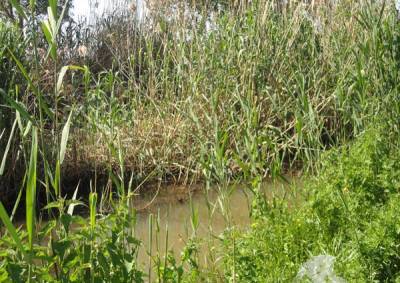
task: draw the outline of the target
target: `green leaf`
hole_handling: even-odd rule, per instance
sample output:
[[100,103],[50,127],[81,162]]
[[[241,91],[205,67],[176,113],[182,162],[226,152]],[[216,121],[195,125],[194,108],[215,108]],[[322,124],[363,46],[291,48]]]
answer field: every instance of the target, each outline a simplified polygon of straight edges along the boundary
[[69,115],[68,119],[63,129],[61,138],[60,153],[59,159],[60,161],[60,166],[63,162],[65,157],[66,148],[69,135],[71,120],[72,115],[73,111],[71,111]]
[[65,13],[66,12],[69,1],[70,0],[66,0],[64,5],[63,8],[63,9],[59,18],[58,19],[56,28],[55,32],[56,30],[57,34],[62,24],[62,20],[63,20]]
[[60,222],[61,222],[67,234],[68,232],[69,234],[70,223],[71,225],[72,220],[73,220],[71,215],[67,214],[62,214],[60,218]]
[[51,220],[47,222],[44,227],[41,227],[40,232],[40,239],[44,239],[50,235],[51,231],[57,227],[57,222],[55,220]]
[[43,32],[45,36],[45,38],[49,46],[47,57],[49,53],[54,61],[56,58],[57,53],[56,52],[56,44],[53,31],[50,23],[47,19],[46,21],[41,22],[41,27]]
[[18,102],[14,100],[8,95],[0,88],[0,96],[3,97],[6,102],[13,108],[17,111],[18,111],[20,115],[24,118],[28,119],[32,124],[36,125],[36,123],[32,116],[26,111],[24,106]]
[[55,174],[54,179],[53,186],[56,196],[60,196],[61,198],[60,191],[60,174],[61,176],[60,169],[60,164],[59,160],[57,160],[56,165]]
[[69,68],[69,66],[63,66],[59,74],[57,82],[56,89],[57,94],[60,93],[64,77],[66,73]]
[[26,193],[26,225],[28,233],[28,237],[30,250],[32,250],[33,246],[33,239],[35,227],[35,217],[36,195],[36,186],[37,178],[36,174],[37,164],[37,154],[38,148],[37,133],[37,129],[34,127],[32,130],[32,142],[30,160],[29,164],[27,184]]
[[13,52],[9,49],[8,50],[8,51],[22,73],[22,74],[27,81],[30,87],[32,87],[32,89],[36,94],[37,90],[35,86],[33,84],[28,72],[23,65],[15,56]]
[[31,121],[28,121],[28,123],[23,134],[24,139],[27,135],[28,135],[32,125]]
[[52,31],[48,20],[41,22],[41,27],[43,32],[45,36],[45,38],[49,46],[48,55],[49,53],[54,61],[56,58],[56,50],[55,45],[53,39],[53,33]]
[[80,182],[79,182],[76,188],[72,197],[72,202],[69,206],[67,212],[68,214],[72,216],[73,214],[74,209],[77,204],[75,202],[77,195],[78,190],[79,188]]
[[57,18],[57,0],[49,0],[49,5],[55,18]]
[[63,82],[63,80],[67,71],[69,70],[76,71],[81,71],[85,73],[87,71],[86,68],[81,67],[79,66],[73,65],[69,65],[67,66],[63,66],[59,73],[57,81],[56,88],[57,93],[59,93],[61,90]]
[[11,4],[16,10],[18,14],[24,18],[25,21],[27,18],[26,14],[22,6],[21,6],[19,1],[13,0],[9,0]]
[[0,217],[2,220],[8,231],[15,242],[17,247],[26,258],[26,253],[17,232],[10,219],[1,201],[0,202]]
[[34,9],[36,5],[36,0],[30,0],[30,3],[29,1],[31,9]]
[[52,247],[56,255],[57,254],[60,258],[62,261],[68,248],[72,246],[72,242],[69,240],[61,240],[59,241],[53,241],[52,243]]
[[52,42],[54,43],[56,42],[57,30],[57,23],[55,17],[55,15],[52,10],[51,7],[48,7],[47,12],[48,10],[48,22],[50,25],[52,38]]
[[[27,82],[29,86],[37,97],[39,98],[39,105],[42,110],[53,120],[54,120],[54,114],[50,111],[49,107],[45,104],[42,96],[38,89],[33,83],[31,79],[29,74],[23,65],[15,56],[11,50],[7,48],[8,51],[10,55],[13,59]],[[32,122],[34,122],[33,119]]]
[[24,126],[23,128],[21,117],[19,112],[17,110],[16,113],[16,118],[18,125],[19,129],[21,133],[24,132]]
[[47,204],[43,209],[46,210],[54,208],[61,209],[63,206],[63,201],[61,200],[56,200],[58,201],[54,201]]
[[12,139],[14,134],[15,129],[17,125],[17,120],[16,118],[12,127],[11,131],[6,147],[4,151],[3,158],[0,167],[0,176],[3,175],[7,158],[8,152],[10,148]]
[[47,41],[49,45],[52,45],[52,32],[48,21],[45,21],[41,22],[41,27]]
[[111,275],[110,274],[110,265],[107,260],[107,259],[102,252],[98,252],[100,253],[97,253],[97,259],[101,267],[104,271],[104,274],[107,276]]
[[90,225],[92,229],[94,229],[96,222],[96,211],[97,197],[97,193],[90,193],[89,199],[90,215]]
[[26,172],[25,172],[21,185],[18,195],[14,203],[14,206],[11,215],[11,220],[13,220],[15,215],[21,199],[22,197],[22,193],[23,193],[26,180],[27,175]]

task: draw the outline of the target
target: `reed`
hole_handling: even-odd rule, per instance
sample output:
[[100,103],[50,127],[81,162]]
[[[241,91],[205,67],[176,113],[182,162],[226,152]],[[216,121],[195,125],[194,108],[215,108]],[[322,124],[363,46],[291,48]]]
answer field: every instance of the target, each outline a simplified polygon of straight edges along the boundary
[[[338,258],[338,272],[350,280],[356,280],[359,273],[364,281],[393,280],[399,276],[397,245],[398,164],[399,86],[399,24],[392,4],[366,1],[339,1],[331,5],[306,5],[300,1],[283,6],[264,0],[234,5],[186,4],[165,6],[162,13],[151,13],[148,26],[140,25],[130,14],[115,14],[96,20],[96,28],[70,39],[64,34],[63,21],[69,2],[65,2],[60,12],[58,0],[51,0],[45,17],[36,17],[36,0],[23,5],[18,1],[8,1],[26,25],[23,35],[9,23],[0,22],[0,58],[7,68],[0,66],[0,117],[1,185],[13,191],[12,202],[0,194],[0,218],[5,227],[0,227],[0,280],[20,282],[197,282],[201,281],[270,282],[293,280],[298,270],[310,255],[330,254]],[[149,246],[145,247],[135,236],[136,214],[129,205],[141,184],[205,182],[205,203],[209,211],[209,219],[200,219],[195,207],[190,203],[191,229],[185,248],[179,257],[170,251],[167,231],[165,247],[160,247],[160,218],[150,214],[148,226]],[[296,206],[286,199],[266,197],[260,186],[266,178],[285,180],[284,171],[300,170],[315,178],[304,189],[303,203]],[[234,182],[246,187],[251,195],[251,228],[244,232],[234,227],[231,219],[230,188]],[[209,223],[209,236],[216,241],[206,241],[209,257],[205,267],[200,262],[202,240],[197,236],[201,221]],[[227,228],[221,235],[215,235],[211,222],[216,209],[222,212]],[[75,41],[82,43],[88,53],[79,55],[62,47],[74,45]],[[138,263],[139,249],[147,250],[147,267]],[[219,192],[218,203],[212,203],[207,195],[214,186]],[[25,210],[24,225],[16,225],[15,218],[21,209]],[[86,212],[87,218],[73,210],[77,205]],[[47,222],[40,221],[45,214]]]

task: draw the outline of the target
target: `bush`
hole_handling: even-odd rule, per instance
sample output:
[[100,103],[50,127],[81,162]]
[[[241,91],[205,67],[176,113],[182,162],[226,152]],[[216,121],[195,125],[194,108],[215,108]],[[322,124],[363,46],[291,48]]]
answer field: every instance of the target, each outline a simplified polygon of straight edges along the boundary
[[225,261],[229,276],[241,282],[276,282],[293,280],[300,268],[310,257],[322,254],[328,254],[336,257],[336,272],[350,282],[383,281],[394,282],[400,275],[400,256],[398,249],[400,242],[400,213],[397,208],[400,204],[400,169],[399,132],[392,126],[381,126],[385,123],[381,121],[379,127],[371,128],[352,144],[330,152],[324,156],[320,173],[317,177],[308,181],[303,189],[305,199],[302,205],[290,208],[288,202],[279,203],[275,201],[270,204],[263,217],[254,222],[250,231],[244,234],[232,233],[225,237],[225,247],[228,251]]

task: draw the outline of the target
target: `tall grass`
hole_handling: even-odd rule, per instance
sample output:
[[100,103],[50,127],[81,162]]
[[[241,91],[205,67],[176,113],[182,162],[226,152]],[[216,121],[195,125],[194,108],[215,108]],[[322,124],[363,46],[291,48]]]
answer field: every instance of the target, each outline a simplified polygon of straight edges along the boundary
[[[293,3],[284,8],[269,0],[223,6],[181,5],[197,16],[178,11],[176,18],[155,13],[148,28],[140,27],[131,17],[124,18],[123,25],[112,17],[99,22],[84,43],[89,51],[85,56],[72,58],[75,64],[64,64],[73,51],[63,57],[60,36],[64,10],[59,15],[57,1],[51,0],[45,20],[35,17],[35,0],[24,8],[15,1],[10,1],[20,16],[26,18],[26,34],[20,35],[29,43],[25,55],[5,41],[8,48],[0,49],[0,58],[18,70],[19,78],[6,74],[6,83],[0,91],[2,101],[9,110],[1,127],[12,126],[11,132],[0,130],[3,170],[19,181],[11,218],[0,202],[0,217],[5,226],[0,243],[0,278],[17,282],[133,282],[154,281],[193,282],[209,280],[255,281],[293,279],[296,271],[310,254],[329,252],[344,260],[339,268],[350,278],[355,278],[349,267],[361,272],[366,280],[383,280],[397,276],[396,255],[389,252],[380,253],[359,231],[372,234],[373,224],[380,228],[387,222],[377,210],[382,203],[390,214],[390,241],[377,245],[390,250],[397,242],[394,232],[397,170],[387,169],[396,162],[395,147],[381,147],[385,131],[389,132],[387,143],[395,144],[398,115],[398,53],[398,23],[392,6],[364,1],[339,1],[333,6]],[[188,183],[205,180],[207,193],[213,182],[220,190],[219,204],[227,223],[226,232],[218,238],[226,245],[222,255],[210,247],[212,266],[200,267],[196,231],[199,221],[196,211],[192,210],[192,236],[179,260],[169,252],[162,260],[158,240],[159,220],[150,215],[149,228],[148,267],[139,266],[137,258],[141,242],[135,238],[135,214],[130,211],[129,204],[134,195],[134,186],[147,182]],[[291,213],[284,201],[266,199],[261,189],[262,181],[268,176],[281,177],[284,170],[304,169],[317,174],[326,150],[350,143],[360,135],[360,141],[352,147],[350,159],[332,154],[343,169],[343,175],[324,172],[314,192],[317,199],[308,200],[299,213]],[[243,182],[254,196],[251,213],[254,229],[245,235],[231,228],[228,185],[233,182]],[[12,220],[25,193],[26,228],[16,228]],[[74,206],[88,204],[88,219],[74,214]],[[365,174],[357,175],[348,163],[365,158],[358,166],[365,167]],[[19,156],[18,170],[5,166],[8,156]],[[87,202],[77,201],[78,191],[90,192]],[[358,216],[377,218],[370,226],[357,220]],[[342,188],[360,190],[349,201]],[[382,187],[390,191],[388,203],[379,198]],[[79,179],[92,180],[87,187],[80,187]],[[50,218],[41,224],[40,217],[45,211]],[[383,182],[378,184],[372,179],[377,176]],[[383,181],[385,176],[394,182],[388,184]],[[383,124],[375,133],[371,127]],[[375,119],[382,114],[387,121]],[[308,237],[308,227],[315,238]],[[343,192],[335,194],[338,185]],[[359,200],[364,210],[357,209]],[[358,146],[366,152],[357,152]],[[8,146],[18,142],[18,147]]]
[[[95,81],[98,87],[88,92],[89,101],[79,114],[89,119],[79,131],[76,155],[69,157],[78,163],[83,159],[81,170],[87,170],[88,163],[95,163],[101,168],[107,168],[109,161],[117,166],[118,161],[112,158],[109,146],[115,146],[116,135],[125,151],[126,166],[140,180],[150,174],[165,181],[185,182],[201,177],[203,170],[211,170],[213,180],[249,175],[247,164],[258,167],[250,169],[266,175],[272,173],[270,163],[276,169],[302,165],[307,168],[324,149],[346,142],[363,131],[365,125],[375,112],[373,99],[385,93],[380,81],[391,79],[382,74],[390,73],[383,62],[394,62],[390,57],[372,51],[382,44],[381,29],[378,22],[370,23],[370,16],[364,14],[366,4],[342,1],[333,10],[321,5],[312,10],[307,5],[294,5],[282,16],[271,3],[260,1],[243,11],[222,10],[216,18],[216,30],[206,31],[204,27],[208,11],[204,8],[203,20],[196,24],[184,18],[171,23],[161,17],[159,30],[137,31],[127,22],[123,25],[104,23],[103,36],[105,49],[101,52],[109,52],[107,58],[115,58],[114,62],[105,66],[112,67],[114,72],[107,71],[98,74]],[[368,9],[379,19],[381,6],[373,5]],[[382,17],[389,18],[390,6],[384,6]],[[123,34],[132,34],[128,40],[121,40]],[[97,33],[100,39],[103,33]]]
[[[90,65],[83,75],[77,68],[63,67],[57,62],[63,62],[61,52],[55,52],[58,31],[56,19],[51,18],[42,25],[50,51],[43,69],[36,72],[51,74],[45,83],[31,82],[40,106],[36,103],[27,107],[42,116],[41,128],[50,130],[41,131],[43,140],[50,136],[57,145],[60,137],[54,139],[74,105],[79,105],[74,113],[70,147],[66,152],[64,170],[70,183],[92,174],[107,176],[109,169],[119,168],[119,161],[115,151],[119,146],[124,153],[126,171],[134,174],[134,183],[138,184],[149,177],[155,181],[187,183],[201,179],[205,170],[210,170],[210,177],[219,182],[223,179],[247,178],[249,174],[273,175],[283,169],[296,167],[311,168],[314,161],[324,149],[344,143],[360,133],[376,111],[373,99],[379,99],[395,82],[391,76],[395,63],[387,52],[378,52],[384,43],[394,47],[394,37],[380,27],[381,21],[388,21],[394,9],[388,5],[379,6],[361,2],[341,1],[331,9],[324,5],[310,6],[302,4],[291,5],[281,13],[271,2],[259,1],[244,8],[227,7],[221,10],[206,6],[183,12],[172,18],[155,13],[151,21],[158,24],[139,29],[135,20],[126,15],[123,23],[113,17],[98,20],[98,27],[82,40],[89,51],[80,61]],[[47,159],[57,160],[57,153],[49,153]],[[111,58],[110,62],[100,62],[101,58]],[[205,28],[212,23],[214,29]]]

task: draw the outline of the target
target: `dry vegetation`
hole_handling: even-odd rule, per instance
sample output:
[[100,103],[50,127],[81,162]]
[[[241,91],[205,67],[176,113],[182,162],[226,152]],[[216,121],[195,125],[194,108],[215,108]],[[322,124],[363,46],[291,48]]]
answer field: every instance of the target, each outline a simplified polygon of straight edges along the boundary
[[[83,30],[80,25],[66,22],[69,28],[62,29],[61,2],[49,1],[50,7],[45,17],[38,17],[34,0],[22,7],[13,2],[15,17],[0,22],[0,146],[2,157],[0,168],[0,217],[6,229],[0,229],[0,281],[109,282],[142,282],[146,280],[163,282],[236,281],[273,282],[293,280],[300,267],[311,255],[330,253],[339,259],[338,271],[350,280],[394,282],[399,277],[398,230],[399,146],[399,24],[393,4],[388,2],[343,0],[328,3],[292,1],[282,6],[273,1],[259,0],[250,2],[185,4],[167,8],[177,17],[171,18],[166,11],[153,13],[141,24],[128,9],[118,10]],[[194,183],[217,184],[221,191],[220,207],[224,211],[223,194],[232,182],[241,182],[252,195],[251,229],[245,233],[229,226],[222,235],[214,235],[223,246],[209,247],[211,266],[199,267],[196,231],[199,221],[196,211],[192,210],[193,233],[179,261],[172,254],[163,259],[158,252],[148,251],[154,270],[146,274],[136,259],[141,242],[134,235],[136,216],[128,206],[137,185],[145,183]],[[278,198],[266,199],[260,188],[264,177],[283,178],[283,171],[300,169],[318,177],[304,188],[304,204],[293,210],[288,209],[289,202]],[[12,221],[21,209],[26,213],[26,229],[16,229]],[[74,214],[74,206],[87,204],[89,218],[85,219]],[[150,235],[159,228],[151,215],[148,220]],[[49,218],[48,225],[37,225],[37,215]],[[22,21],[27,26],[23,34],[18,26]],[[74,192],[78,184],[82,202]],[[48,238],[50,245],[43,245],[43,240]],[[8,213],[1,203],[7,203]],[[214,209],[207,203],[211,215]],[[107,212],[101,209],[106,202]]]

